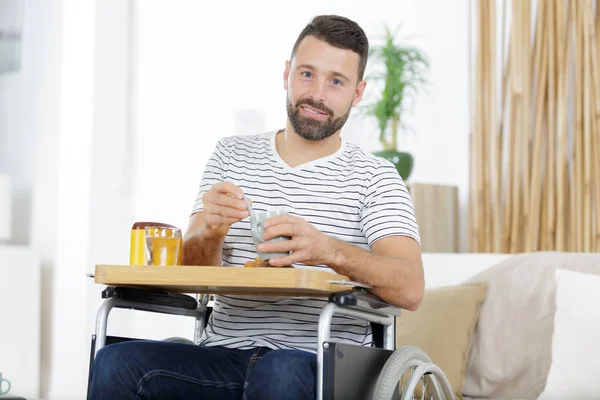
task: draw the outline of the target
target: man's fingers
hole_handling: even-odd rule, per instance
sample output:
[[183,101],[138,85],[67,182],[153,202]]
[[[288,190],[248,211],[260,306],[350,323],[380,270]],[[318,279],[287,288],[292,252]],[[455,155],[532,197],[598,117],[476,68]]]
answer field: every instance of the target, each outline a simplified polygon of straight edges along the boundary
[[234,208],[213,203],[205,203],[204,208],[207,214],[214,215],[227,218],[235,218],[239,220],[246,218],[248,215],[248,211],[244,211]]
[[297,228],[294,224],[286,223],[282,223],[284,224],[274,225],[268,228],[265,228],[263,235],[263,240],[269,240],[279,236],[290,236],[292,237],[297,236]]
[[298,248],[297,242],[294,240],[281,240],[283,241],[271,242],[265,242],[258,245],[257,248],[259,251],[267,253],[273,253],[288,252],[294,250]]
[[233,208],[242,211],[246,211],[248,207],[245,201],[237,199],[228,194],[225,194],[213,191],[213,192],[208,191],[203,197],[204,204],[209,204],[209,203],[224,207]]
[[282,224],[294,224],[300,221],[299,217],[292,216],[288,214],[281,214],[272,217],[266,220],[263,225],[266,230],[267,228]]
[[240,218],[232,217],[224,217],[219,215],[211,214],[207,216],[205,222],[208,226],[231,225],[241,220]]
[[214,185],[211,189],[217,192],[224,194],[228,194],[235,198],[240,200],[244,198],[244,194],[241,188],[230,182],[222,182]]
[[215,203],[221,206],[227,207],[234,208],[241,211],[245,211],[248,209],[247,205],[245,201],[234,198],[227,194],[218,194],[215,199]]
[[232,218],[222,217],[221,219],[223,224],[231,225],[240,221],[240,219],[238,218]]
[[282,267],[291,265],[297,263],[301,263],[306,260],[306,255],[302,252],[295,252],[290,255],[284,257],[272,258],[268,260],[270,264],[275,267]]

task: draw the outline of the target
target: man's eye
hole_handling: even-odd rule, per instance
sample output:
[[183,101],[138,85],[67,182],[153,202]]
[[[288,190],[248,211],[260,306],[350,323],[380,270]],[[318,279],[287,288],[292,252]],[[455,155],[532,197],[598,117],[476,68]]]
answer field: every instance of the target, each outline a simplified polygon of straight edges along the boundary
[[342,84],[342,82],[338,79],[334,79],[333,78],[332,83],[337,86]]
[[310,78],[312,77],[312,73],[308,71],[306,71],[301,74],[306,78]]

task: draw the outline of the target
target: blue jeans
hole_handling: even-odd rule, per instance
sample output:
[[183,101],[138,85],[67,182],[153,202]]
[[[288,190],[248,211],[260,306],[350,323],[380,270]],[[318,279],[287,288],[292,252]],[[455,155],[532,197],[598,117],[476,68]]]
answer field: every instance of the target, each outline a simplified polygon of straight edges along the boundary
[[289,400],[315,399],[316,371],[316,354],[295,350],[271,350],[267,348],[257,348],[250,350],[238,350],[219,347],[207,347],[182,343],[135,340],[106,346],[99,351],[94,362],[90,384],[90,400],[150,399],[253,400]]

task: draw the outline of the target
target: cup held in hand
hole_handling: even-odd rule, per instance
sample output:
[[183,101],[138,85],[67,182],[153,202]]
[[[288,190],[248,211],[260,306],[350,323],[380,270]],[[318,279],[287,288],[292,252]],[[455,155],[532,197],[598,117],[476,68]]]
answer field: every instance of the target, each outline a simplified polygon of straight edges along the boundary
[[[278,242],[286,240],[291,240],[291,237],[287,236],[279,236],[266,241],[263,238],[264,229],[263,224],[268,219],[278,215],[287,214],[283,211],[277,210],[269,210],[271,211],[262,212],[256,211],[251,214],[250,221],[253,241],[256,248],[260,243],[269,242]],[[289,252],[271,253],[261,252],[257,250],[259,256],[261,260],[265,261],[271,258],[283,257],[289,255]]]

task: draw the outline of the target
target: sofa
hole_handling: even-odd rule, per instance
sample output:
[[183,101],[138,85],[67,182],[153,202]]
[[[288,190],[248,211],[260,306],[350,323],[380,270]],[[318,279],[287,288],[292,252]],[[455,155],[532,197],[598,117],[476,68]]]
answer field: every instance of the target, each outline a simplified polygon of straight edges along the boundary
[[404,311],[397,321],[396,346],[413,345],[421,347],[447,374],[457,399],[600,399],[600,380],[595,378],[600,371],[600,351],[596,343],[600,335],[600,253],[535,252],[512,255],[504,254],[437,254],[427,253],[423,255],[426,285],[426,292],[420,308],[415,312]]

